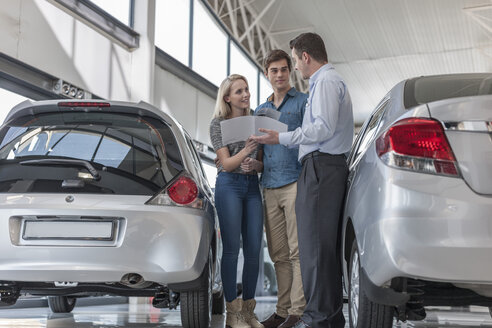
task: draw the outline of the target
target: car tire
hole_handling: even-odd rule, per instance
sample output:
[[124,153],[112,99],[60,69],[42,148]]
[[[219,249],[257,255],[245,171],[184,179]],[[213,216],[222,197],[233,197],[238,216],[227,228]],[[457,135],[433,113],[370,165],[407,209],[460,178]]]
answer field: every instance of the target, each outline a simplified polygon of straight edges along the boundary
[[69,313],[74,309],[76,302],[76,298],[74,297],[62,296],[49,296],[48,299],[48,304],[52,312],[57,313]]
[[225,303],[224,292],[222,291],[213,295],[212,310],[212,314],[223,314],[225,310]]
[[378,304],[370,301],[364,292],[365,286],[363,286],[360,277],[361,268],[360,265],[360,258],[356,240],[353,241],[349,265],[348,288],[348,302],[349,324],[349,328],[391,328],[393,324],[394,307]]
[[213,277],[212,272],[212,252],[210,249],[208,259],[203,272],[200,277],[200,286],[195,290],[186,291],[180,293],[180,306],[182,326],[185,328],[208,328],[211,322],[212,310],[212,301],[213,297],[212,292]]
[[264,263],[264,285],[263,283],[264,291],[265,295],[276,295],[277,293],[277,287],[276,276],[274,268],[270,263]]

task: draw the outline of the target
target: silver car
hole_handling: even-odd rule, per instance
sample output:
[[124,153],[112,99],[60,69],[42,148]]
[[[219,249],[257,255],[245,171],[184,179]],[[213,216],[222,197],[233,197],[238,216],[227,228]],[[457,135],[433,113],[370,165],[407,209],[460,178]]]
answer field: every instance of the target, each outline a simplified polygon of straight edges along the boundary
[[492,305],[492,73],[419,77],[398,83],[383,99],[362,127],[348,159],[350,169],[344,210],[341,241],[343,269],[349,301],[349,327],[391,327],[394,317],[398,320],[419,320],[425,317],[425,307],[436,305]]
[[8,305],[15,303],[20,294],[48,295],[50,308],[55,312],[71,312],[77,297],[96,295],[152,296],[154,306],[176,308],[179,303],[184,327],[208,327],[212,313],[223,313],[224,301],[219,274],[221,243],[213,196],[192,140],[177,122],[161,111],[147,104],[85,100],[79,101],[54,100],[35,102],[26,101],[11,109],[0,132],[0,304]]

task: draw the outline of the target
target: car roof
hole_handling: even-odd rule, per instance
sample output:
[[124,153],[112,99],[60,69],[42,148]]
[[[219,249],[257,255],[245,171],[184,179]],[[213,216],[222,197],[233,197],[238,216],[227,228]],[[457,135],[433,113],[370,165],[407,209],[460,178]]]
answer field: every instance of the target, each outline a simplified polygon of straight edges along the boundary
[[[62,112],[72,107],[66,105],[72,103],[105,103],[110,105],[110,111],[114,113],[135,114],[141,116],[149,116],[165,122],[169,125],[174,134],[177,139],[180,150],[183,157],[185,167],[191,174],[196,174],[196,172],[190,172],[190,167],[193,167],[191,160],[191,155],[187,150],[185,138],[186,133],[182,125],[172,117],[156,107],[148,103],[141,101],[137,103],[121,101],[112,101],[97,99],[56,99],[52,100],[33,101],[29,100],[22,102],[12,108],[5,119],[4,124],[16,118],[28,115],[33,115],[45,113],[51,113]],[[99,107],[74,107],[86,112],[89,111],[100,111],[108,107]],[[58,103],[67,103],[61,108]]]
[[[101,107],[93,107],[75,106],[75,103],[98,103],[109,104],[109,108],[113,109],[111,112],[136,114],[140,116],[146,115],[166,121],[169,125],[174,125],[183,131],[181,124],[164,112],[151,104],[141,101],[137,103],[131,102],[87,99],[56,99],[52,100],[33,101],[29,100],[22,102],[12,108],[7,115],[4,122],[7,122],[18,117],[58,111],[62,112],[68,108],[70,108],[70,104],[74,104],[74,108],[79,108],[85,111],[99,111]],[[65,107],[59,107],[59,103],[65,103]]]

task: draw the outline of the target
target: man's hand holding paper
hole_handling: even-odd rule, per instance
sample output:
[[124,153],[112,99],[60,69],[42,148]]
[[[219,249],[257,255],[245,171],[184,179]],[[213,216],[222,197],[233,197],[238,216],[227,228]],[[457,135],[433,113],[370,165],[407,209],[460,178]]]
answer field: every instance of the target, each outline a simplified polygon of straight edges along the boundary
[[261,136],[268,130],[274,130],[277,134],[277,140],[278,138],[278,132],[287,132],[287,125],[269,117],[263,116],[243,116],[235,118],[221,121],[222,139],[223,144],[226,145],[232,143],[246,140],[251,136]]
[[[251,136],[250,139],[258,143],[263,144],[279,144],[279,132],[274,130],[260,128],[259,131],[264,134],[257,136]],[[285,131],[280,131],[283,132]]]

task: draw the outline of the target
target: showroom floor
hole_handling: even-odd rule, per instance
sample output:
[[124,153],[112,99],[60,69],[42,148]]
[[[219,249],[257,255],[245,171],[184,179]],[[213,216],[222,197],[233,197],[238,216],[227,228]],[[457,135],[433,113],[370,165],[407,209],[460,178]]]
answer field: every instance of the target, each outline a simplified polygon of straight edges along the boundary
[[[142,302],[138,302],[134,300],[129,304],[122,304],[95,306],[86,306],[76,307],[72,314],[54,314],[47,308],[0,309],[0,327],[25,327],[34,328],[41,327],[58,328],[73,327],[78,328],[97,327],[101,328],[122,327],[137,327],[141,328],[162,327],[180,327],[181,322],[179,311],[160,310]],[[427,328],[444,327],[492,327],[492,321],[487,308],[473,306],[469,308],[435,308],[427,312],[427,320],[418,322],[399,323],[394,326],[403,328],[410,327]],[[257,313],[260,318],[264,318],[274,310],[276,298],[272,297],[260,297],[258,300]],[[213,316],[212,328],[224,327],[224,316]],[[343,311],[347,317],[346,304]]]

